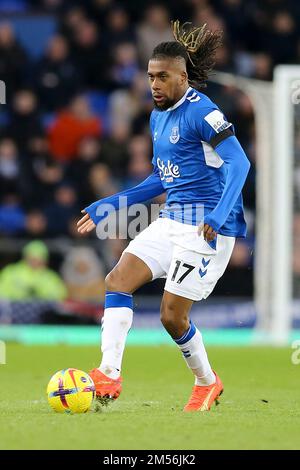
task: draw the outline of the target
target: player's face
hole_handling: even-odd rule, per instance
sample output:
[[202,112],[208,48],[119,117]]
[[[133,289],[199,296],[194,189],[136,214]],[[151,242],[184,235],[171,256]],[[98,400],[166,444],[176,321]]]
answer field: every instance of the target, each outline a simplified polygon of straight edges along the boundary
[[153,59],[149,61],[148,68],[148,76],[155,108],[159,110],[163,111],[174,105],[182,97],[186,90],[188,85],[187,78],[187,74],[185,70],[185,65],[183,61],[175,59],[171,59],[159,60]]

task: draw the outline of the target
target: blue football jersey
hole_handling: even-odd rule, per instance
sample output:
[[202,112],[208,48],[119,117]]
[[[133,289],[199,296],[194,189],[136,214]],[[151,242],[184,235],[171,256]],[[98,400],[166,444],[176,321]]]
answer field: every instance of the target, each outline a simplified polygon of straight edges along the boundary
[[[215,148],[223,141],[234,134],[233,127],[216,105],[207,96],[193,88],[189,87],[183,97],[172,107],[165,111],[153,110],[150,119],[150,123],[153,145],[153,161],[154,171],[159,172],[161,182],[167,194],[166,204],[160,215],[162,217],[168,217],[184,223],[197,224],[216,207],[221,198],[225,184],[227,172],[226,165]],[[223,235],[241,237],[246,236],[246,224],[244,218],[242,196],[240,192],[231,211],[225,222],[217,232]]]

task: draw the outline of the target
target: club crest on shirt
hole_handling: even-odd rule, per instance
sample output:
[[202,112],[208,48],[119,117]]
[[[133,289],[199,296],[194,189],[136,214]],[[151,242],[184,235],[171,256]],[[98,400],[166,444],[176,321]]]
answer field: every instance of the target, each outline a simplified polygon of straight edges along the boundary
[[176,144],[179,140],[180,139],[179,128],[178,126],[174,126],[172,129],[171,134],[169,139],[172,144]]

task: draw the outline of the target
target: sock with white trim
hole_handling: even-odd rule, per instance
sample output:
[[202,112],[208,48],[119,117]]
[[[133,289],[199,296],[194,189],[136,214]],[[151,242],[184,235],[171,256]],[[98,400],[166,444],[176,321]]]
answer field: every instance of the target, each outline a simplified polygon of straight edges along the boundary
[[102,323],[102,340],[101,344],[102,358],[99,370],[107,376],[113,379],[117,379],[120,376],[121,366],[126,340],[129,329],[131,328],[133,316],[133,299],[131,294],[120,292],[111,292],[107,291],[105,297],[105,308]]
[[182,337],[174,340],[180,349],[187,365],[191,370],[195,376],[195,385],[206,386],[213,384],[216,380],[215,376],[210,366],[200,331],[196,328],[192,321],[190,321],[190,327]]

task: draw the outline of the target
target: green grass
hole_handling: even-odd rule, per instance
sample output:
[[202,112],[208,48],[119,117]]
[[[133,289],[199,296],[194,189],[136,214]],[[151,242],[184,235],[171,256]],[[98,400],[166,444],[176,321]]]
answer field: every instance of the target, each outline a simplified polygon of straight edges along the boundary
[[220,406],[214,407],[210,413],[184,414],[182,408],[189,396],[193,380],[184,362],[176,348],[171,346],[147,347],[127,347],[123,369],[124,388],[120,398],[103,412],[80,415],[55,414],[48,405],[45,392],[49,378],[57,370],[68,367],[76,367],[87,371],[98,363],[99,354],[95,347],[50,346],[24,346],[9,343],[7,350],[7,365],[0,365],[0,449],[11,449],[168,449],[300,449],[300,401],[299,388],[300,366],[292,365],[290,357],[292,350],[261,347],[250,348],[211,347],[208,351],[211,362],[223,380],[225,389]]

